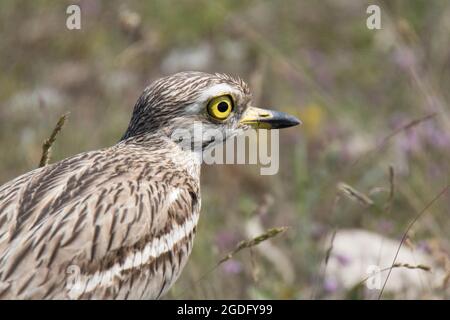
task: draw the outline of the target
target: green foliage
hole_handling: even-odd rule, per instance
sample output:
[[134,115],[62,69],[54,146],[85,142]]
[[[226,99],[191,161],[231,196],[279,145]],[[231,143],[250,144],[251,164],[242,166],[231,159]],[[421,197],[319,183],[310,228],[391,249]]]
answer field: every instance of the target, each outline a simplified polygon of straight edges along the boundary
[[[173,0],[137,1],[82,1],[82,30],[70,31],[65,28],[65,9],[69,2],[42,1],[2,1],[0,5],[0,138],[0,183],[36,167],[41,155],[42,145],[62,113],[70,112],[71,116],[52,148],[52,161],[115,143],[127,126],[134,103],[144,87],[164,73],[193,68],[213,72],[221,71],[237,75],[248,81],[257,95],[255,103],[293,113],[303,120],[305,125],[280,132],[280,172],[274,177],[261,176],[250,166],[217,166],[204,168],[202,175],[202,216],[192,257],[170,297],[197,298],[290,298],[330,297],[324,290],[321,268],[325,255],[323,240],[333,230],[344,228],[367,229],[395,239],[400,239],[408,224],[450,180],[450,114],[448,18],[450,3],[422,1],[382,1],[382,30],[372,31],[365,27],[366,7],[362,1],[208,1]],[[284,253],[295,272],[295,280],[287,281],[277,265],[255,247],[247,248],[231,260],[234,265],[222,265],[213,272],[204,276],[222,257],[244,239],[249,239],[246,229],[255,214],[265,229],[281,225],[289,226],[289,232],[268,241]],[[448,196],[434,205],[409,235],[413,243],[436,241],[449,248]],[[364,292],[358,287],[337,290],[337,297],[365,298]],[[122,14],[127,10],[140,16],[140,23],[133,27]],[[389,201],[391,164],[395,173],[395,192]],[[260,213],[265,194],[273,195],[273,204]],[[194,52],[201,62],[189,65],[186,52]],[[356,194],[371,200],[373,205],[361,205]],[[175,53],[181,66],[174,66],[167,58]],[[421,120],[412,127],[403,127],[415,119]],[[423,117],[434,113],[438,115],[422,121]]]

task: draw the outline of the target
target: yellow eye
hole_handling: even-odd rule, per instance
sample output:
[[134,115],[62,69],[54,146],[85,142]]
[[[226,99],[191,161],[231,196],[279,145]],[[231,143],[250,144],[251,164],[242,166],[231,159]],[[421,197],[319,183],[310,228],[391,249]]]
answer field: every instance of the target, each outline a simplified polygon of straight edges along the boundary
[[225,96],[216,97],[210,100],[207,107],[208,114],[212,117],[218,120],[225,120],[230,114],[233,109],[233,102],[230,96],[227,95]]

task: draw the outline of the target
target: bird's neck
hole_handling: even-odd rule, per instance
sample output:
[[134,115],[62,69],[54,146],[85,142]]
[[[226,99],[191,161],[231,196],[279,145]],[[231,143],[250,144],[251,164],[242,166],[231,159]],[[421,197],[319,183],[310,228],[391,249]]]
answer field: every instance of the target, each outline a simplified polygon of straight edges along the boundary
[[164,134],[147,133],[121,140],[116,146],[120,148],[125,148],[130,150],[130,152],[135,152],[131,149],[137,150],[136,149],[140,150],[140,153],[145,155],[157,162],[160,161],[170,161],[181,170],[185,170],[196,180],[200,178],[201,160],[201,153],[195,151],[183,149],[179,144],[173,141]]

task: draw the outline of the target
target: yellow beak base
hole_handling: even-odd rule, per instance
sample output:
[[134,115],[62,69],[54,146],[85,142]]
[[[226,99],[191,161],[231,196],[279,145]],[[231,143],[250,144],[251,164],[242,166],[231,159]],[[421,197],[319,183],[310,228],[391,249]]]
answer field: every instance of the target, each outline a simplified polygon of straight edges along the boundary
[[268,110],[254,107],[248,107],[242,116],[239,122],[242,124],[248,125],[256,129],[278,129],[290,127],[295,126],[302,123],[297,118],[288,114],[281,112],[272,110]]

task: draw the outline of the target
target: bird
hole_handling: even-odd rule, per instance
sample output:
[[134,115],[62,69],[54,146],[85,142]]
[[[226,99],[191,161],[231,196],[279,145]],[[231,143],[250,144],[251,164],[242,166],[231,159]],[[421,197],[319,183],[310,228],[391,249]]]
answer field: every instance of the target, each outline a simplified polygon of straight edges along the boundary
[[[224,140],[250,128],[286,128],[301,123],[298,119],[283,112],[258,108],[253,106],[251,93],[247,84],[241,79],[224,74],[187,71],[166,76],[151,83],[137,100],[127,130],[115,145],[101,149],[82,153],[26,173],[0,186],[0,299],[158,299],[164,296],[180,275],[191,252],[201,209],[199,153],[219,142],[192,132],[196,123],[224,133]],[[173,139],[174,132],[181,129],[191,131],[196,148],[182,147],[179,139]]]

